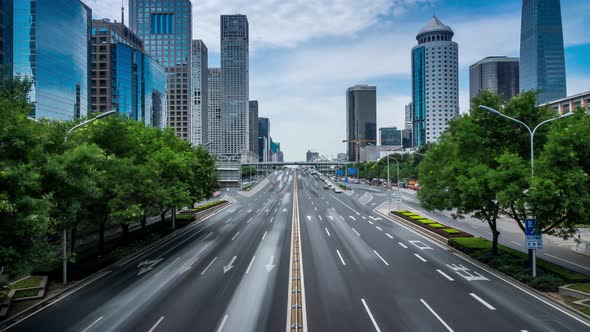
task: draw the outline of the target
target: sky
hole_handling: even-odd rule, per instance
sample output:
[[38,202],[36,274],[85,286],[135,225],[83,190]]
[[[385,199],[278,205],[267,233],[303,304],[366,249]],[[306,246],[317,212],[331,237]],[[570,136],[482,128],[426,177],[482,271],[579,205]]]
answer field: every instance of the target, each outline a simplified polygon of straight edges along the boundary
[[[415,34],[435,15],[454,30],[454,39],[459,45],[459,82],[460,112],[468,112],[469,96],[469,65],[491,55],[519,56],[521,1],[517,0],[237,0],[193,0],[193,39],[203,39],[209,50],[209,67],[219,67],[219,14],[247,14],[250,30],[250,100],[259,100],[259,116],[270,118],[272,140],[280,142],[287,161],[305,160],[305,151],[311,150],[330,157],[347,150],[342,140],[346,137],[346,89],[356,84],[377,85],[377,127],[395,126],[404,127],[404,105],[411,101],[411,48],[416,45]],[[587,31],[587,24],[590,20],[590,0],[562,0],[561,4],[563,21],[568,95],[590,90],[590,35]],[[121,0],[82,0],[93,9],[93,18],[120,19]],[[123,0],[127,9],[128,0]]]

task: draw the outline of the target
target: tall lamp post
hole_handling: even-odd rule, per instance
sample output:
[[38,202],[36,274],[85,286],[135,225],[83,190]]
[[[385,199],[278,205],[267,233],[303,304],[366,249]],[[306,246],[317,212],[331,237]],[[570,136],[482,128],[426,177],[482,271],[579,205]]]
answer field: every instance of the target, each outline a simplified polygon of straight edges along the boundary
[[[570,112],[557,117],[546,120],[540,123],[532,129],[526,124],[519,120],[506,115],[492,108],[480,104],[479,108],[480,108],[505,118],[517,123],[523,126],[528,130],[530,137],[530,155],[531,175],[531,179],[535,178],[534,177],[534,136],[536,132],[543,124],[560,119],[574,115],[574,113]],[[536,278],[536,249],[529,249],[530,252],[532,252],[532,276]]]
[[[399,161],[395,158],[389,154],[386,156],[387,160],[387,180],[389,196],[388,199],[388,213],[390,212],[391,208],[391,193],[390,172],[390,165],[389,160],[390,158],[395,160],[397,165],[397,184],[398,196],[401,197],[400,187],[399,174]],[[396,149],[386,150],[380,149],[380,151],[388,151],[390,152],[398,150],[402,148],[403,147],[401,147]],[[397,205],[397,210],[400,210],[400,204],[398,200]],[[377,147],[375,148],[379,148],[373,144],[369,143],[367,144]]]
[[[111,115],[118,112],[113,110],[108,112],[102,113],[95,117],[91,119],[86,120],[73,127],[66,132],[64,139],[64,143],[67,143],[69,136],[73,131],[90,123],[94,121]],[[63,254],[63,285],[67,284],[67,229],[65,223],[64,225],[62,234]]]

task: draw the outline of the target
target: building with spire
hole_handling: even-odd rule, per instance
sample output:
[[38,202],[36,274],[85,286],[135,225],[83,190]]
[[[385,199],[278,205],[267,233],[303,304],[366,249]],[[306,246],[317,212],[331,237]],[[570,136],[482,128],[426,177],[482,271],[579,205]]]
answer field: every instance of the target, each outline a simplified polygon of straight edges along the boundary
[[413,121],[413,131],[414,147],[418,147],[428,142],[436,142],[448,126],[448,122],[459,115],[458,92],[458,44],[452,40],[454,33],[450,27],[443,24],[435,15],[427,25],[420,30],[415,38],[419,44],[412,48],[411,56],[412,60],[412,102],[414,114]]

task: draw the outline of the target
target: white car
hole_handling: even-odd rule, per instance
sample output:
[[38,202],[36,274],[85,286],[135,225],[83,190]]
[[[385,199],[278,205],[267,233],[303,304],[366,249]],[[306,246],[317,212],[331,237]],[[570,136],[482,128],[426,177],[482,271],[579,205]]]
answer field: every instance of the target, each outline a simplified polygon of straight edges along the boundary
[[337,193],[342,193],[342,190],[340,188],[336,187],[334,187],[334,192]]

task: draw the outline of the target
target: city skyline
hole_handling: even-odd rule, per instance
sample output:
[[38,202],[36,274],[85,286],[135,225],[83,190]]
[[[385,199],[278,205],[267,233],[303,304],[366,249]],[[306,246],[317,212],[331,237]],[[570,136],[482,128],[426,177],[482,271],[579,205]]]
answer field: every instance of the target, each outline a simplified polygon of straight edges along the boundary
[[[194,38],[202,39],[209,46],[211,67],[219,65],[219,15],[238,12],[247,15],[251,24],[250,67],[250,99],[258,99],[266,105],[259,115],[272,118],[274,133],[281,142],[289,160],[305,159],[305,151],[311,148],[333,156],[347,148],[341,141],[345,135],[345,122],[343,117],[346,107],[341,95],[345,87],[363,83],[378,86],[378,127],[395,125],[403,128],[405,105],[411,101],[410,50],[415,43],[415,34],[434,13],[455,31],[454,40],[460,44],[459,67],[460,112],[466,112],[469,93],[469,66],[484,57],[496,55],[519,56],[521,7],[521,1],[502,1],[491,4],[484,1],[453,1],[441,0],[421,2],[414,6],[415,1],[353,1],[345,8],[331,8],[327,0],[325,9],[321,11],[313,6],[303,6],[296,12],[272,10],[280,14],[274,20],[263,15],[272,8],[282,8],[282,1],[259,6],[239,1],[231,1],[221,4],[211,0],[193,3],[194,24],[193,29]],[[584,62],[584,53],[590,49],[590,36],[584,35],[583,21],[588,19],[590,4],[579,1],[562,2],[562,10],[569,95],[590,89],[590,82],[585,78],[590,72],[590,64]],[[83,0],[93,8],[94,17],[120,18],[120,0],[99,1]],[[287,24],[288,20],[278,20],[283,15],[319,21],[321,27],[309,27]],[[305,120],[310,116],[320,114],[320,119],[312,124]],[[310,133],[302,139],[295,134],[297,130],[305,130]],[[359,45],[354,49],[344,53],[351,41]],[[358,18],[353,26],[344,23],[352,17]],[[331,140],[321,139],[326,131],[335,138]],[[284,73],[280,77],[270,75],[276,71]],[[347,68],[347,63],[358,62],[355,66]],[[334,17],[340,9],[342,16]],[[305,64],[309,70],[300,71]]]

